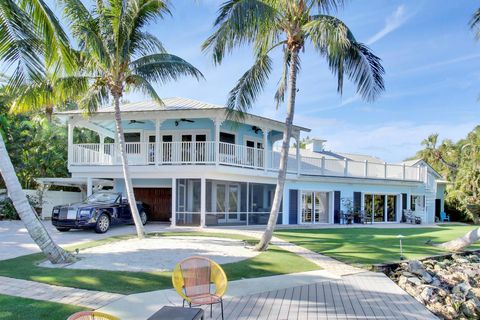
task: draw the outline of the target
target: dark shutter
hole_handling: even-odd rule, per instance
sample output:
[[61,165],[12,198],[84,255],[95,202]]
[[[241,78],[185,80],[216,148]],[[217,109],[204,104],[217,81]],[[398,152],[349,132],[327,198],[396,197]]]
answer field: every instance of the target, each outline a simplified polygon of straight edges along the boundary
[[298,224],[298,190],[289,190],[289,224]]
[[408,209],[407,206],[407,197],[408,197],[406,193],[402,193],[402,204],[401,213],[401,217],[400,221],[402,222],[406,222],[406,218],[404,214],[404,210]]
[[354,192],[353,197],[353,208],[354,212],[359,212],[361,209],[361,192]]
[[340,196],[341,198],[341,192],[339,191],[334,191],[334,223],[340,223],[340,205],[341,201]]

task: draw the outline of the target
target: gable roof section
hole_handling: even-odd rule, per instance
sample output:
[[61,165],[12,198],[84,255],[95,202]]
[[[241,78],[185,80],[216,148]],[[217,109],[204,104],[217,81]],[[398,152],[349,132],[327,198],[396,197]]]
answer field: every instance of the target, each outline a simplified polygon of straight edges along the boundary
[[441,179],[445,178],[440,174],[430,165],[425,161],[423,159],[419,158],[420,159],[415,159],[403,161],[402,164],[404,164],[407,166],[418,166],[423,165],[427,166],[429,171],[433,173],[438,179],[443,178]]

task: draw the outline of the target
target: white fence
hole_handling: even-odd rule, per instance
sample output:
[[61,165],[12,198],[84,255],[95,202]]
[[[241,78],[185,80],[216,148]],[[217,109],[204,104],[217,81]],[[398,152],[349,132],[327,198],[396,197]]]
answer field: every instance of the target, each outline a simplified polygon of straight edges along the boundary
[[[168,142],[154,143],[146,142],[126,143],[126,149],[129,165],[202,164],[215,164],[256,169],[278,170],[280,159],[280,152],[276,151],[269,152],[265,160],[265,150],[241,145],[219,142],[218,146],[213,140],[204,142]],[[287,172],[305,175],[316,175],[367,178],[420,181],[424,181],[425,175],[425,168],[416,166],[412,167],[399,164],[393,164],[320,157],[301,157],[299,162],[295,155],[289,154]],[[121,165],[119,144],[77,144],[72,146],[70,161],[70,165]],[[216,153],[218,147],[218,157]]]

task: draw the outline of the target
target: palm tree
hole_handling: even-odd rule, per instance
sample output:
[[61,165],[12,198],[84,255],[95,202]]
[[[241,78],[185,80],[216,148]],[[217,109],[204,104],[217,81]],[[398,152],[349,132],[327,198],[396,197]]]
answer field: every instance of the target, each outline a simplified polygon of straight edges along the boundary
[[[0,45],[0,62],[4,64],[7,69],[14,68],[8,83],[10,89],[6,92],[2,88],[2,94],[7,96],[21,86],[25,80],[36,80],[44,74],[44,65],[41,57],[49,63],[56,60],[63,62],[68,70],[73,70],[74,66],[67,37],[49,7],[41,0],[20,1],[12,0],[2,0],[0,4],[0,37],[2,41]],[[65,263],[73,260],[73,256],[65,251],[54,242],[30,205],[16,174],[1,134],[0,135],[0,171],[13,204],[29,234],[45,255],[53,263]]]
[[478,40],[480,40],[480,9],[477,9],[474,13],[469,23],[470,28],[474,31],[475,31],[475,38]]
[[181,76],[188,75],[199,79],[204,76],[194,67],[184,60],[174,55],[167,53],[162,44],[155,36],[145,31],[144,27],[150,22],[162,18],[170,13],[167,0],[97,0],[95,10],[89,11],[80,0],[62,0],[66,18],[70,23],[73,36],[77,40],[86,72],[92,78],[88,84],[87,93],[78,101],[79,107],[85,110],[94,111],[112,96],[115,112],[115,119],[127,195],[136,227],[138,238],[144,238],[144,229],[136,205],[126,152],[120,108],[120,100],[126,90],[138,90],[148,95],[161,104],[163,103],[150,82],[157,82],[164,83],[170,80],[176,80]]
[[215,32],[203,43],[203,49],[213,52],[213,62],[220,65],[225,55],[236,47],[246,44],[252,45],[255,58],[255,63],[239,80],[236,86],[230,91],[226,107],[233,113],[241,115],[250,108],[267,81],[272,69],[272,61],[269,54],[276,49],[283,49],[283,72],[275,97],[277,105],[283,101],[288,88],[288,100],[278,176],[272,208],[266,229],[256,249],[265,251],[272,236],[277,219],[284,187],[295,105],[297,75],[300,69],[300,53],[306,50],[307,40],[319,54],[326,59],[331,71],[336,75],[338,92],[342,94],[343,82],[345,75],[357,85],[357,93],[366,100],[373,101],[384,89],[383,77],[384,71],[379,59],[364,44],[357,42],[352,33],[342,21],[328,14],[332,9],[336,9],[343,2],[332,0],[228,0],[220,7],[218,16],[214,24]]

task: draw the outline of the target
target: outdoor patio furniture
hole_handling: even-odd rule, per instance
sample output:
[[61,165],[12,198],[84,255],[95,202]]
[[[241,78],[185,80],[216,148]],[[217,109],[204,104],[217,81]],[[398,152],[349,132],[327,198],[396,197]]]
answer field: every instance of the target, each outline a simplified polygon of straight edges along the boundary
[[450,219],[450,215],[448,215],[443,211],[441,212],[440,213],[440,221],[443,222],[448,221],[448,222],[452,221]]
[[114,316],[107,314],[95,311],[82,311],[74,314],[70,316],[67,320],[120,320],[120,319]]
[[[186,301],[190,307],[210,304],[210,316],[212,316],[212,305],[219,303],[221,306],[222,320],[223,318],[223,300],[222,298],[226,291],[227,287],[227,278],[225,272],[216,262],[204,257],[195,256],[184,259],[175,266],[172,276],[173,285],[178,294],[183,298],[183,307]],[[212,293],[212,283],[214,286],[214,290]]]
[[146,320],[204,320],[204,313],[203,309],[199,308],[189,308],[169,306],[164,306],[158,311]]

